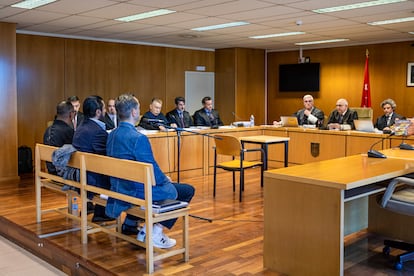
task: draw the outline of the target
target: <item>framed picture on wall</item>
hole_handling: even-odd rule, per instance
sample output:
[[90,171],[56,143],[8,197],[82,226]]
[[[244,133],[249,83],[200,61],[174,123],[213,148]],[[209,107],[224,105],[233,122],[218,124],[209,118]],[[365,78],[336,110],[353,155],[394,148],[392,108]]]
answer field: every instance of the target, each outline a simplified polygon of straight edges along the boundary
[[410,62],[412,63],[408,63],[407,70],[407,86],[414,86],[414,62]]

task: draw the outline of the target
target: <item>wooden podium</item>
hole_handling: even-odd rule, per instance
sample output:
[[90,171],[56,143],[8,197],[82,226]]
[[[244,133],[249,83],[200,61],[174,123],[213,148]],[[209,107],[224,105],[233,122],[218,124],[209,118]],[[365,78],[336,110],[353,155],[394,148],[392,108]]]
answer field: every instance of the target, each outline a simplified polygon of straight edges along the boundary
[[343,275],[344,263],[344,251],[345,203],[375,194],[385,189],[371,184],[414,172],[414,162],[407,158],[395,158],[379,159],[369,158],[365,155],[350,156],[265,172],[264,189],[264,267],[268,269],[289,275]]

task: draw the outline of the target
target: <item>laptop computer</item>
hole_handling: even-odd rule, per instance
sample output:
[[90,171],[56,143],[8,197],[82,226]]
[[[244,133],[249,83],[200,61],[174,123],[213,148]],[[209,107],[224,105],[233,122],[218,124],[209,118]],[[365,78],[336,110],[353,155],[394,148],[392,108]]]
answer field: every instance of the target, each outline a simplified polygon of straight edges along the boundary
[[296,116],[281,116],[281,122],[282,126],[287,127],[298,127],[298,121]]
[[375,130],[373,124],[371,120],[361,119],[357,120],[354,120],[355,128],[357,131],[370,132],[375,132]]

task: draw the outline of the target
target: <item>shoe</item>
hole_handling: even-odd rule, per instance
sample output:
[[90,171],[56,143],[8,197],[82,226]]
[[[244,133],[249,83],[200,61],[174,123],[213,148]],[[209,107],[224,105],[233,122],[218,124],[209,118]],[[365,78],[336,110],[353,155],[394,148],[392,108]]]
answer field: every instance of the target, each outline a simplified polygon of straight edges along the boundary
[[92,218],[92,222],[102,222],[111,221],[115,220],[115,218],[111,218],[111,217],[104,215],[106,216],[95,216],[95,214]]
[[122,224],[122,228],[121,230],[122,234],[129,235],[138,235],[139,231],[137,227],[136,226],[132,226],[124,224]]
[[176,245],[176,240],[171,238],[170,238],[162,232],[159,234],[157,234],[153,236],[153,242],[154,246],[160,248],[165,249],[170,248]]
[[137,234],[137,240],[141,242],[145,242],[146,234],[142,228]]

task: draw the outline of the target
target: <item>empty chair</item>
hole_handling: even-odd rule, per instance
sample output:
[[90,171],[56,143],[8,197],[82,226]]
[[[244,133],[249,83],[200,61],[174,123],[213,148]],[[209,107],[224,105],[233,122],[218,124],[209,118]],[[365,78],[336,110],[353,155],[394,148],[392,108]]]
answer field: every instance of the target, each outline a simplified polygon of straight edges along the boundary
[[[382,199],[381,204],[382,207],[394,212],[411,216],[414,216],[414,179],[406,177],[399,177],[392,180],[388,186],[386,191]],[[401,270],[403,266],[403,262],[410,260],[414,260],[414,244],[410,244],[405,242],[399,241],[389,240],[384,241],[385,248],[384,246],[383,252],[388,255],[390,252],[390,247],[400,249],[408,252],[398,255],[394,268],[397,270]],[[405,184],[408,186],[401,189],[396,189],[398,184]]]
[[[214,149],[214,187],[213,196],[215,197],[216,193],[216,189],[217,167],[233,173],[233,192],[235,192],[235,172],[238,171],[240,172],[240,179],[239,184],[240,188],[239,193],[239,201],[242,202],[242,192],[244,189],[244,170],[252,168],[260,167],[261,171],[261,186],[263,186],[263,172],[264,168],[263,163],[264,153],[263,149],[259,148],[251,149],[243,149],[242,146],[241,141],[236,137],[228,135],[219,135],[215,135],[216,139],[215,140],[216,145]],[[248,161],[244,160],[246,152],[252,152],[255,151],[261,151],[261,161]],[[232,156],[232,160],[218,163],[217,159],[218,155]]]

